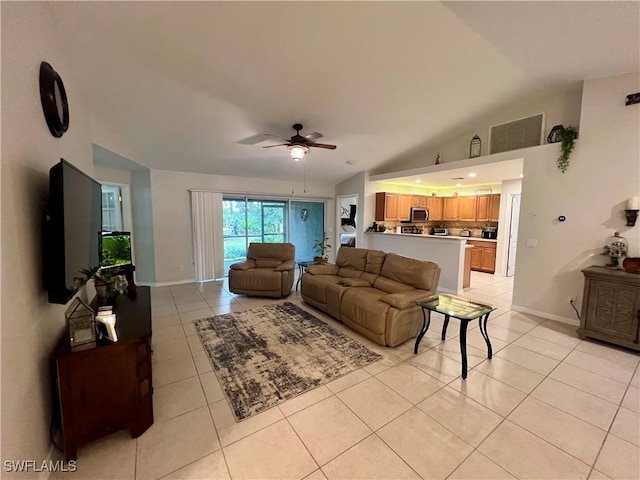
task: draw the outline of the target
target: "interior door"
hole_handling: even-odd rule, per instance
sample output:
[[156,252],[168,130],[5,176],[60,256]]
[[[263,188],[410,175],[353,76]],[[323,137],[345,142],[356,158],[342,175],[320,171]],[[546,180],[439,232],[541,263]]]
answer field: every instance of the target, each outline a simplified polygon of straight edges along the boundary
[[513,276],[515,272],[517,241],[519,219],[520,203],[521,194],[513,194],[511,197],[511,213],[510,220],[509,243],[508,251],[507,272],[507,276]]

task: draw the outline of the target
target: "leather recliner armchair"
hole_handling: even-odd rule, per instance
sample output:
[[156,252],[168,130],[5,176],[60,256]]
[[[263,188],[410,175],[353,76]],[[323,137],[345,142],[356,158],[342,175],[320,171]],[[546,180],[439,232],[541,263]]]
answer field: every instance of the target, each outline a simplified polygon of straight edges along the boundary
[[289,295],[294,281],[295,247],[292,243],[250,243],[246,261],[240,263],[232,264],[229,271],[229,288],[231,292],[250,296],[285,297]]

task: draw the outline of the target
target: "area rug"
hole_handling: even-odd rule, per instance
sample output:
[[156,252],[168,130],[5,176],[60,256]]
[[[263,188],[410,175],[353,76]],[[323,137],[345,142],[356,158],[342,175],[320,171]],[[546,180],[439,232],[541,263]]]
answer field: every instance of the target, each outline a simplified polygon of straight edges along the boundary
[[194,321],[196,329],[237,420],[241,420],[342,376],[352,371],[378,360],[381,356],[338,331],[293,303],[286,302]]

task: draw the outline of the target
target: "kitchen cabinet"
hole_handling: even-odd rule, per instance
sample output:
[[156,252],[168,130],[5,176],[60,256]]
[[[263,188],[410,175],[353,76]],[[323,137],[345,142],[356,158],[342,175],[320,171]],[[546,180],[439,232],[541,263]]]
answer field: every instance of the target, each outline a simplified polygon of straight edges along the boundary
[[614,270],[599,266],[593,266],[582,270],[585,278],[582,307],[581,322],[577,332],[580,338],[591,337],[640,351],[640,275],[628,273],[622,270]]
[[491,194],[490,197],[489,220],[490,221],[499,222],[500,204],[500,198],[501,198],[500,194]]
[[421,196],[418,196],[418,207],[423,208],[427,208],[428,197],[423,195],[419,195]]
[[397,219],[403,221],[411,220],[410,219],[411,199],[412,195],[400,194],[398,196]]
[[471,268],[471,258],[472,252],[475,248],[465,248],[464,266],[463,273],[463,288],[470,288]]
[[481,271],[488,273],[494,273],[495,269],[496,251],[497,243],[493,242],[476,240],[469,240],[466,242],[474,247],[471,252],[471,270]]
[[398,194],[383,192],[378,192],[376,196],[375,221],[384,221],[397,220],[398,216],[397,214],[398,206]]
[[444,197],[437,197],[431,196],[427,198],[427,207],[429,211],[429,221],[439,221],[443,219]]
[[476,221],[476,196],[463,196],[459,198],[459,220],[464,221]]
[[419,207],[420,205],[420,196],[418,195],[411,195],[411,202],[410,206],[413,207]]
[[444,209],[443,220],[448,221],[453,221],[459,219],[459,197],[444,197]]

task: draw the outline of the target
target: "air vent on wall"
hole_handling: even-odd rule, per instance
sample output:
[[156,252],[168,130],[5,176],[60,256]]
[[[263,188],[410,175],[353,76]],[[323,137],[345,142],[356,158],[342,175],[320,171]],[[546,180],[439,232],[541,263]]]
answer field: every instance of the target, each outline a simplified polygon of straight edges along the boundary
[[544,115],[542,113],[537,115],[507,123],[491,127],[490,132],[490,153],[492,154],[540,145],[542,136]]

